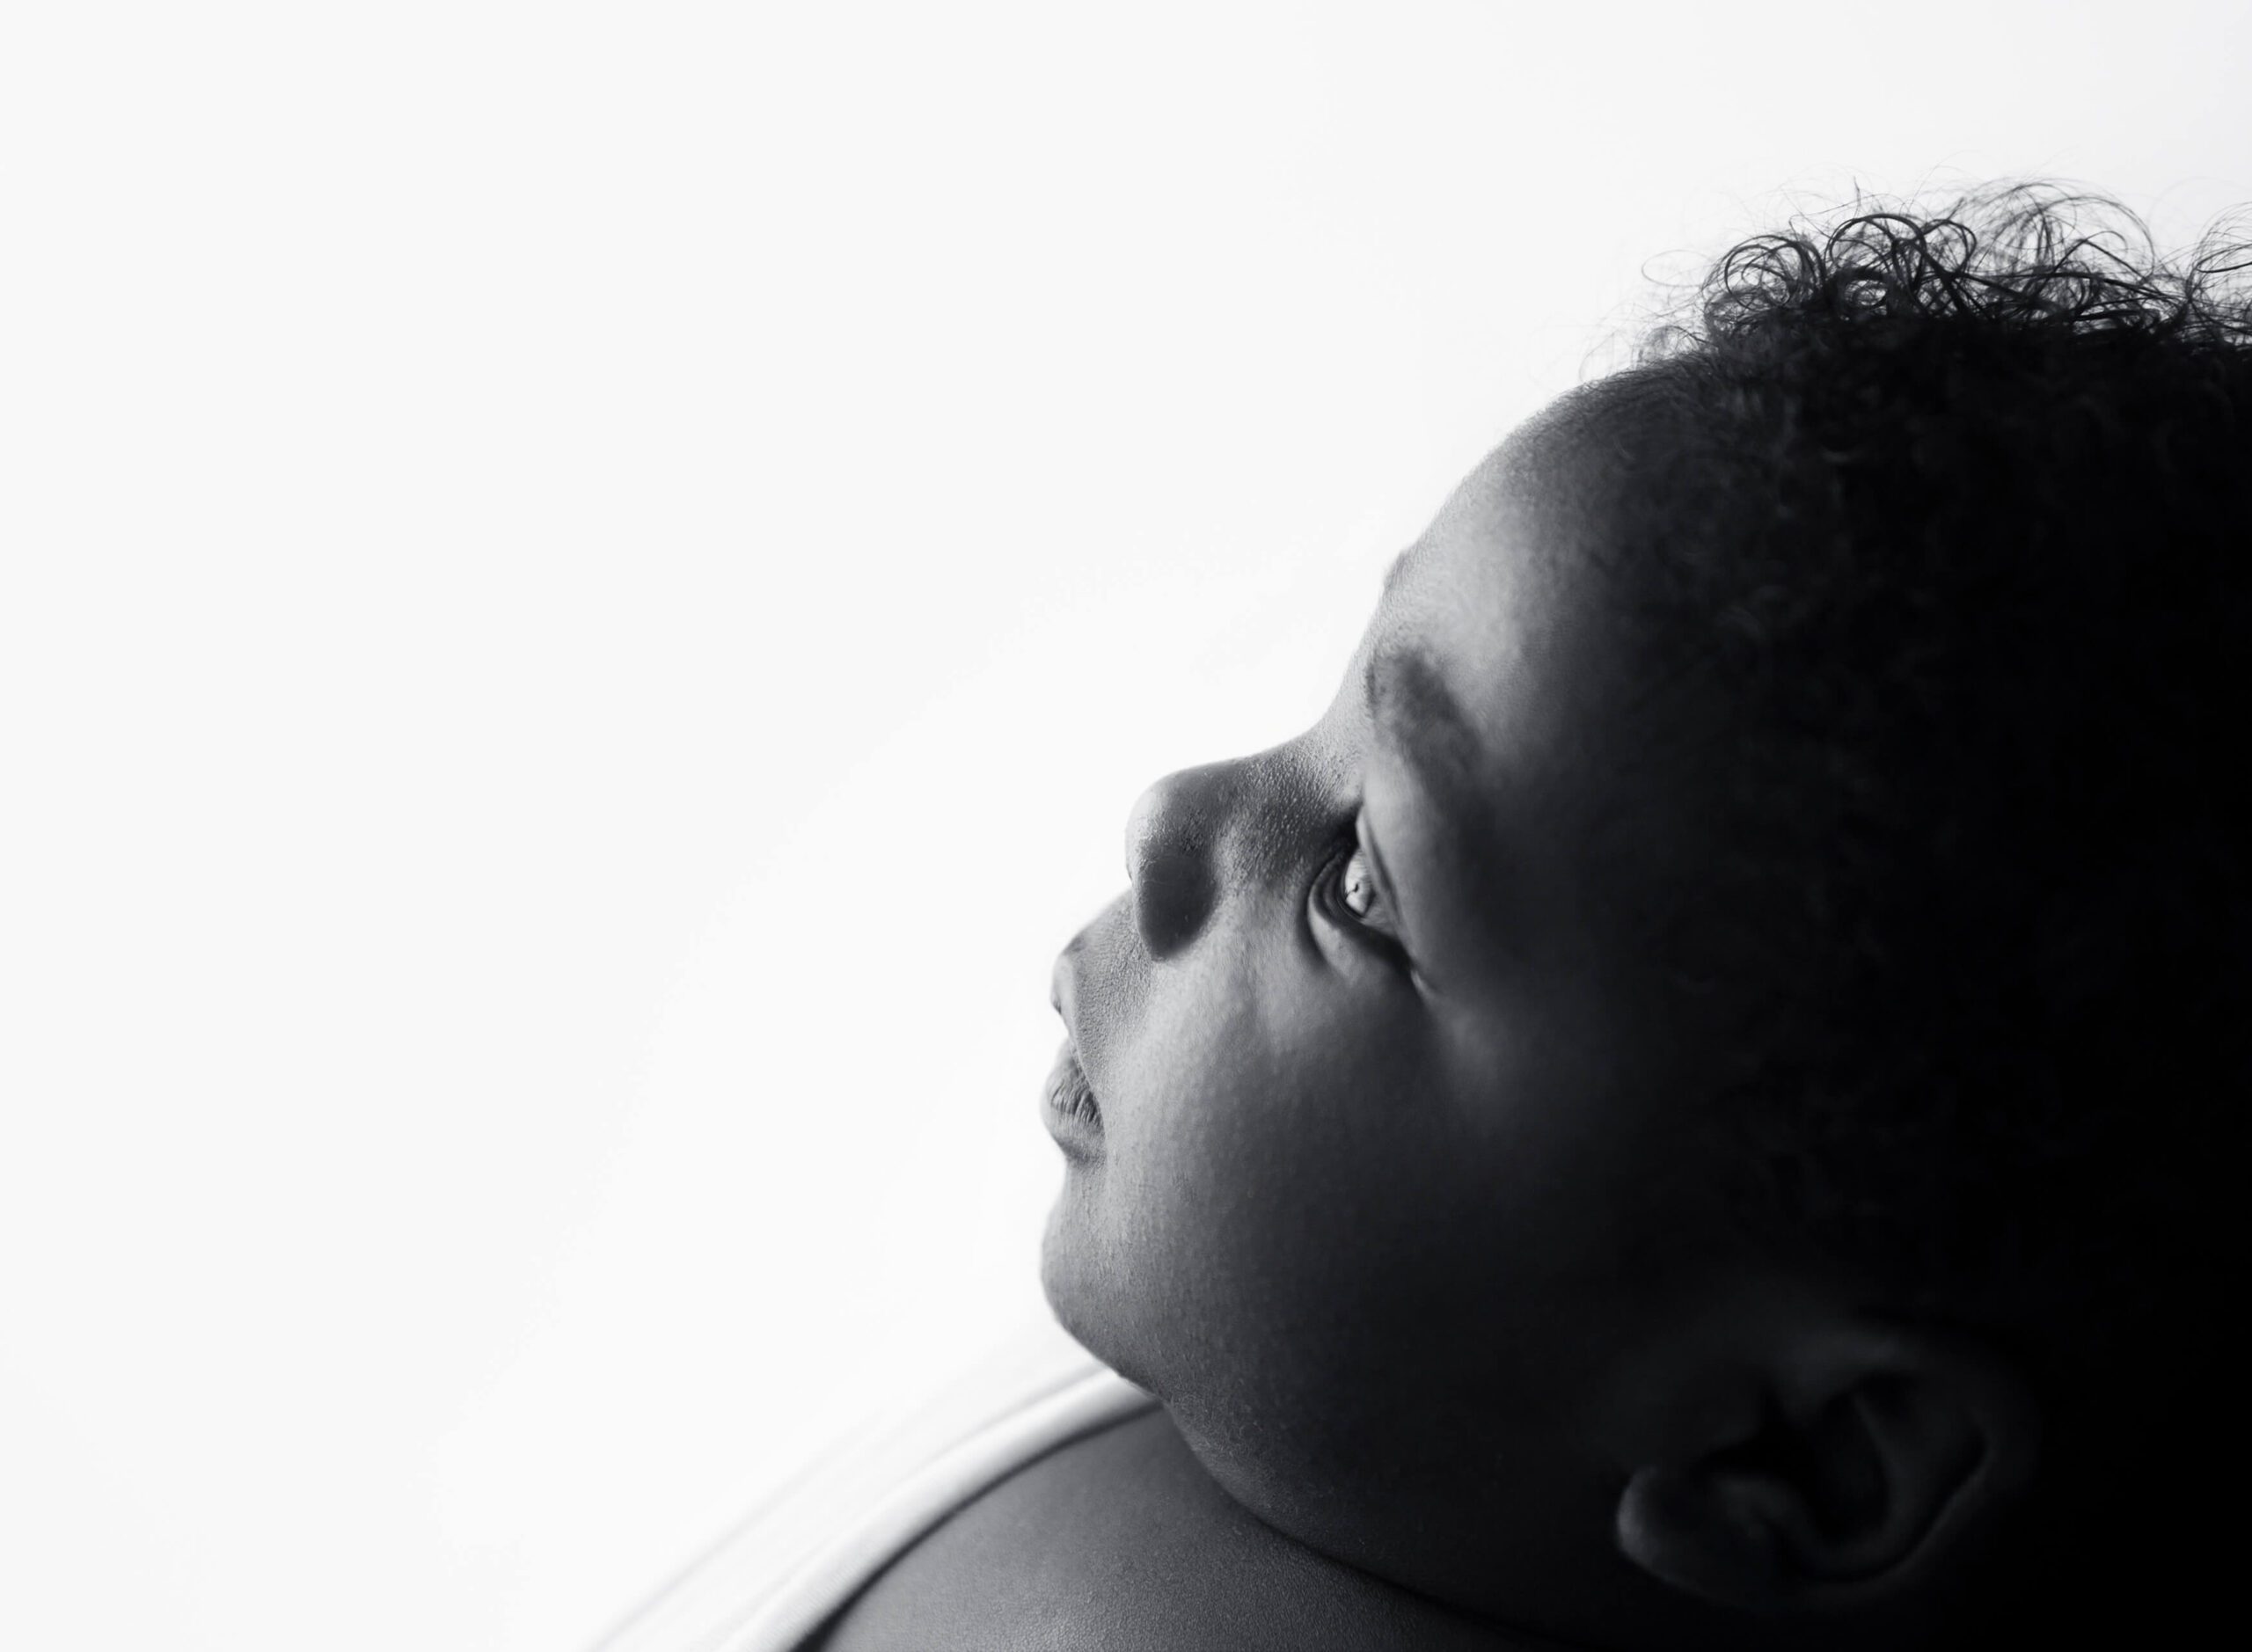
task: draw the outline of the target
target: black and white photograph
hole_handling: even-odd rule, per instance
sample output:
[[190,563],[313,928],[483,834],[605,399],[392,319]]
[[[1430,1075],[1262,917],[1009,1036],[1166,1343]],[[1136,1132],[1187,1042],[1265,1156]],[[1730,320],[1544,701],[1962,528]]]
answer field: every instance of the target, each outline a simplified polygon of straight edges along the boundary
[[1684,4],[642,0],[11,0],[0,41],[0,1648],[86,1652],[1949,1652],[2223,1645],[2241,1588],[2246,1120],[2252,1100],[2252,4]]

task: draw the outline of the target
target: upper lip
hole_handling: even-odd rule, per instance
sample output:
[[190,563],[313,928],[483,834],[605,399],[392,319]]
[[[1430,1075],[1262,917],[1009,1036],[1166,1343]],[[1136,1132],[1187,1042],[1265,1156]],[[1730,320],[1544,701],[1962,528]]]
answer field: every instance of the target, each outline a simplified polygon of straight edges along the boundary
[[[1096,1015],[1095,1042],[1101,1045],[1104,999],[1100,990],[1093,1004],[1082,1004],[1083,973],[1090,963],[1100,970],[1109,949],[1110,925],[1114,923],[1122,903],[1115,903],[1074,934],[1055,959],[1050,973],[1049,1002],[1062,1020],[1071,1044],[1084,1064],[1088,1054],[1082,1033],[1082,1008],[1091,1009]],[[1094,982],[1099,990],[1103,977],[1098,973]]]
[[1074,1011],[1076,987],[1072,968],[1072,949],[1068,947],[1057,958],[1051,971],[1049,998],[1051,1006],[1064,1021],[1066,1032],[1076,1046],[1077,1041]]

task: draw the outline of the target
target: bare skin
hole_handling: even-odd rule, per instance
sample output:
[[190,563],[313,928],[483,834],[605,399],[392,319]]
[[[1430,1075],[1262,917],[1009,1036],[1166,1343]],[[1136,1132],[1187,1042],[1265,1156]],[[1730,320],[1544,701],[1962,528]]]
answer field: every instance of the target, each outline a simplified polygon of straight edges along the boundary
[[843,1618],[833,1647],[1491,1647],[1842,1648],[1916,1643],[1979,1525],[2023,1483],[2034,1431],[2030,1404],[1986,1349],[1924,1333],[1829,1261],[1755,1245],[1729,1210],[1701,1103],[1728,1054],[1648,964],[1649,915],[1698,908],[1713,824],[1695,808],[1694,765],[1726,759],[1725,722],[1690,689],[1653,695],[1615,613],[1614,501],[1649,495],[1631,386],[1572,397],[1513,437],[1468,479],[1395,573],[1334,699],[1306,732],[1270,749],[1166,776],[1136,807],[1127,831],[1132,886],[1065,948],[1055,991],[1093,1106],[1047,1115],[1067,1165],[1043,1247],[1043,1283],[1060,1320],[1088,1349],[1159,1398],[1166,1412],[1061,1451],[998,1486],[903,1557]]
[[1217,1488],[1160,1409],[1081,1439],[1020,1471],[954,1517],[881,1576],[807,1650],[815,1652],[1175,1652],[1185,1648],[1283,1652],[1519,1652],[1537,1643],[1510,1635],[1321,1556],[1269,1529]]

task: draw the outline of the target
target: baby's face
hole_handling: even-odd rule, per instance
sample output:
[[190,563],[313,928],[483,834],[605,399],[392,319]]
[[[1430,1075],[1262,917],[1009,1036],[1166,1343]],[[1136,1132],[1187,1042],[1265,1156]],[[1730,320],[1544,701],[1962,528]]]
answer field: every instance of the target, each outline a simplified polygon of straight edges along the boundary
[[[1725,1214],[1693,1115],[1703,1050],[1629,939],[1637,915],[1694,873],[1696,831],[1667,778],[1697,719],[1684,705],[1640,704],[1604,579],[1590,568],[1609,486],[1601,400],[1582,398],[1523,430],[1475,472],[1398,566],[1335,698],[1306,733],[1270,750],[1167,776],[1140,800],[1127,828],[1132,887],[1073,939],[1056,967],[1056,996],[1093,1094],[1093,1117],[1049,1110],[1068,1168],[1044,1242],[1043,1282],[1061,1319],[1091,1349],[1161,1396],[1208,1469],[1271,1524],[1402,1577],[1459,1531],[1490,1541],[1491,1498],[1546,1486],[1560,1545],[1607,1533],[1615,1485],[1598,1492],[1620,1384],[1660,1380],[1669,1339],[1707,1302],[1743,1291],[1752,1261]],[[1379,1510],[1413,1505],[1416,1534],[1399,1554]],[[1517,1558],[1538,1564],[1539,1532]]]

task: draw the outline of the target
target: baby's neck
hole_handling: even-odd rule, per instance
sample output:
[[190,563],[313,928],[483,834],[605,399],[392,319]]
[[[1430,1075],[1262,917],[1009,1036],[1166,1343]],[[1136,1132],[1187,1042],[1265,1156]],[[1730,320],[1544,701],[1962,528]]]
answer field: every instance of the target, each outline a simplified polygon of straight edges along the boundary
[[1549,1644],[1488,1626],[1328,1558],[1266,1525],[1226,1495],[1200,1466],[1165,1413],[1158,1409],[1069,1444],[999,1483],[902,1557],[852,1604],[809,1652],[880,1652],[955,1644],[1011,1652],[1019,1648],[1285,1647],[1305,1652],[1531,1652]]

